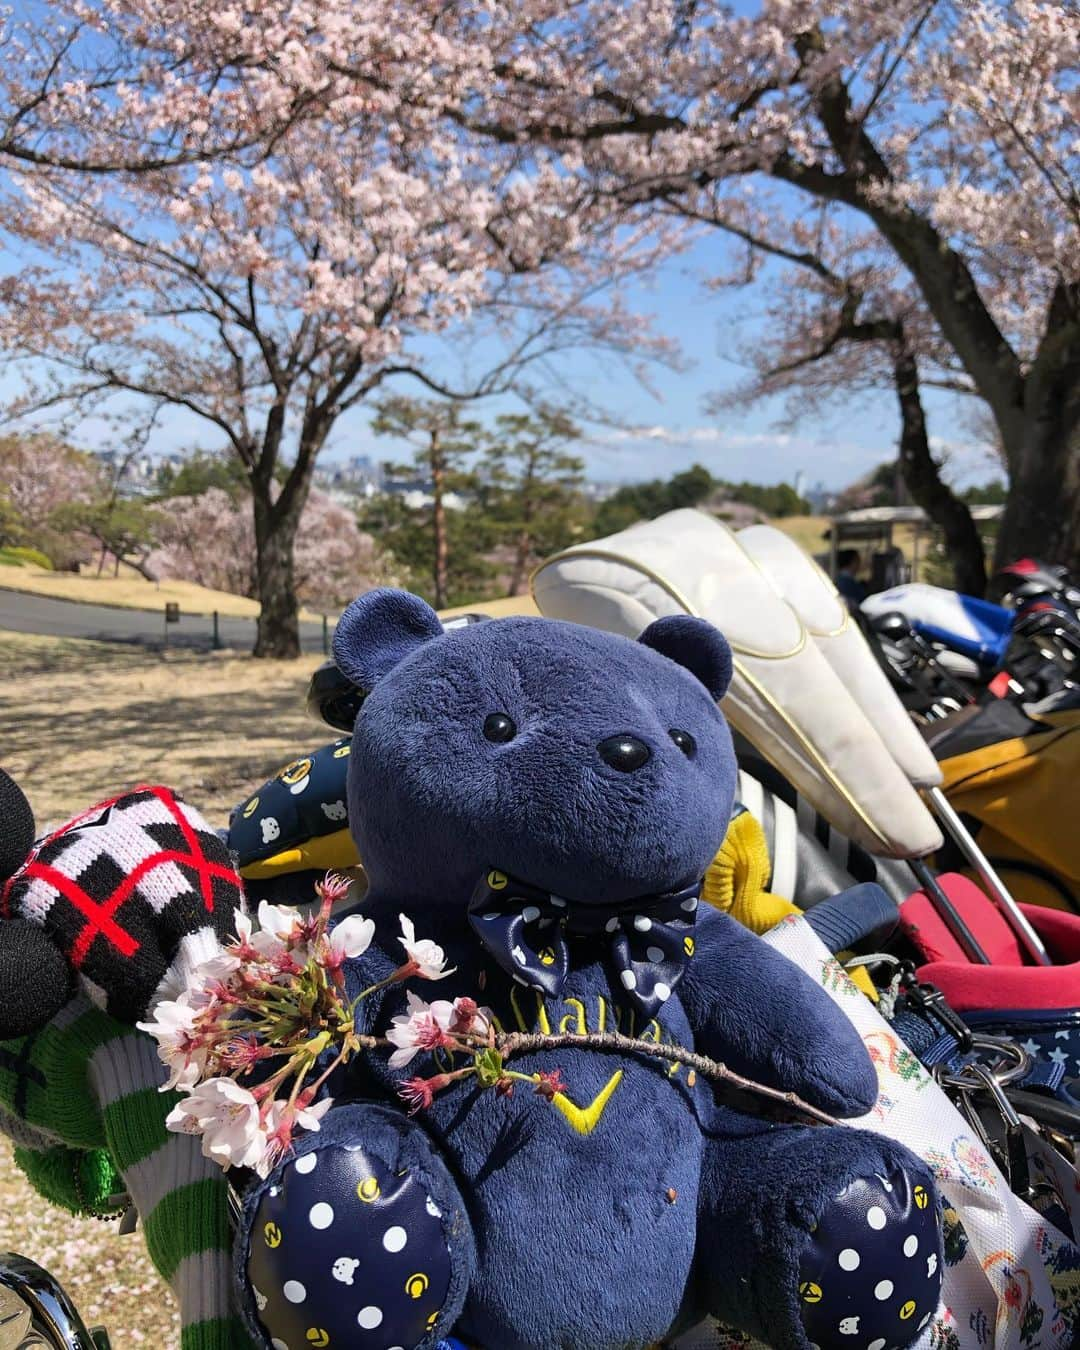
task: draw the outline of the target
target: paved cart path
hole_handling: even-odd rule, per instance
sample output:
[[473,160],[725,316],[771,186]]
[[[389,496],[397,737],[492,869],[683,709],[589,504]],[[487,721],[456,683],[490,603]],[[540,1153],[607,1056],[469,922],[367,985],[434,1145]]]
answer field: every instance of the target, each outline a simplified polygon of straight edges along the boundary
[[[150,611],[79,603],[8,590],[0,589],[0,630],[64,637],[126,642],[159,649],[165,641],[164,610]],[[169,646],[210,649],[212,641],[212,618],[208,615],[182,615],[179,622],[167,626]],[[221,645],[247,651],[252,647],[255,635],[255,619],[220,616],[219,630]],[[302,622],[300,626],[303,651],[318,652],[322,650],[323,639],[321,623]]]

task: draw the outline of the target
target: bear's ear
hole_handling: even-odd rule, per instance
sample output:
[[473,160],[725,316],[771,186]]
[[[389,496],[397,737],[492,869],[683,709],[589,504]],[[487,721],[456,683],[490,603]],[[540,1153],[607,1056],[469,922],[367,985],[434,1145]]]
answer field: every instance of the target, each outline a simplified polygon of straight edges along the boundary
[[437,615],[425,601],[406,591],[381,588],[369,591],[350,604],[339,620],[333,639],[333,654],[336,665],[365,695],[409,654],[427,642],[443,636],[443,628]]
[[690,615],[671,615],[654,620],[640,636],[638,641],[662,654],[688,670],[700,680],[715,701],[719,701],[725,694],[732,678],[733,666],[731,650],[727,641],[720,631],[707,621]]

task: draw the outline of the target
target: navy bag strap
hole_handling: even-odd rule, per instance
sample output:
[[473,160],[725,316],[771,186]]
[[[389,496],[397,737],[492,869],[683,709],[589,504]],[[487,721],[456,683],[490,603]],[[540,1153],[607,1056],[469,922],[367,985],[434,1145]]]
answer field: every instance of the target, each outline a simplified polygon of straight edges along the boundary
[[805,912],[803,916],[808,924],[833,954],[850,949],[856,944],[873,936],[879,942],[888,938],[896,928],[899,916],[896,904],[879,885],[872,883],[861,883],[820,902]]

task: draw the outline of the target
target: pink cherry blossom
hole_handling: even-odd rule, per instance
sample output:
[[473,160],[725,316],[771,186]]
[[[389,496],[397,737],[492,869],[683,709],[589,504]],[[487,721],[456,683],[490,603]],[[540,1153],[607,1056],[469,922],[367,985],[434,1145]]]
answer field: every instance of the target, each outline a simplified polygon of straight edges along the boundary
[[152,1021],[136,1023],[137,1027],[156,1039],[159,1058],[169,1069],[169,1076],[159,1089],[164,1092],[176,1088],[188,1088],[196,1082],[205,1064],[205,1049],[197,1033],[196,1023],[200,1008],[190,992],[185,989],[176,1000],[163,1000],[154,1005]]
[[375,933],[375,925],[372,920],[356,915],[350,915],[342,920],[329,930],[326,941],[328,950],[324,959],[328,968],[333,969],[340,968],[345,960],[358,957],[364,953],[370,945]]
[[395,1016],[386,1034],[387,1039],[397,1047],[388,1059],[391,1068],[400,1068],[410,1063],[417,1053],[442,1048],[452,1049],[461,1047],[460,1037],[470,1036],[483,1038],[487,1036],[492,1016],[489,1009],[479,1008],[472,998],[460,997],[453,1001],[437,1000],[429,1004],[408,990],[406,1013]]
[[266,1138],[261,1125],[259,1106],[253,1094],[230,1078],[211,1078],[198,1083],[169,1114],[165,1124],[172,1131],[200,1134],[203,1155],[225,1166],[255,1167],[265,1153]]
[[[252,512],[244,500],[236,500],[221,488],[211,487],[197,497],[171,497],[160,504],[159,544],[149,555],[146,566],[158,577],[191,580],[208,587],[248,596],[257,595],[257,552]],[[373,539],[359,530],[354,513],[335,502],[318,488],[312,488],[299,520],[295,544],[294,561],[297,597],[304,603],[331,612],[368,587],[397,584],[401,578],[392,561],[382,557]]]
[[410,972],[423,979],[432,980],[442,979],[454,973],[457,968],[446,968],[446,959],[442,948],[431,939],[416,940],[413,921],[406,915],[400,913],[399,918],[403,934],[397,939],[405,949],[409,965],[416,968]]
[[299,936],[302,920],[298,910],[282,906],[275,906],[264,900],[260,903],[257,914],[259,928],[251,936],[251,944],[264,959],[271,960],[286,952],[289,943]]
[[[135,416],[143,428],[176,409],[238,459],[251,492],[248,547],[201,551],[191,540],[208,537],[200,507],[169,507],[178,527],[158,563],[207,575],[223,571],[262,600],[257,653],[295,655],[298,570],[320,591],[375,578],[381,563],[344,513],[325,507],[322,549],[302,522],[316,462],[344,417],[388,381],[415,376],[438,393],[475,397],[507,391],[523,374],[583,345],[614,353],[636,369],[648,356],[670,352],[619,299],[616,284],[646,273],[657,254],[654,227],[641,228],[546,155],[480,145],[460,123],[479,81],[490,87],[493,50],[475,41],[471,22],[449,10],[445,23],[385,0],[370,5],[279,0],[214,16],[190,0],[58,0],[41,14],[0,14],[0,155],[7,171],[0,196],[0,227],[19,241],[25,261],[0,277],[0,341],[27,377],[14,402],[19,413]],[[458,360],[461,344],[442,341],[467,322],[497,350],[487,365]],[[493,44],[514,43],[496,9],[490,17]]]
[[439,1000],[429,1004],[412,992],[407,991],[407,1013],[395,1016],[386,1034],[388,1040],[397,1047],[390,1056],[389,1063],[392,1068],[401,1068],[410,1063],[417,1053],[453,1044],[448,1031],[454,1012],[454,1005],[447,1001]]
[[319,1132],[322,1118],[333,1104],[333,1098],[325,1097],[313,1105],[304,1106],[277,1101],[272,1103],[262,1124],[263,1148],[261,1156],[252,1165],[259,1176],[265,1179],[290,1151],[296,1131]]
[[440,1076],[432,1078],[414,1077],[403,1082],[398,1089],[399,1096],[409,1109],[409,1114],[415,1114],[420,1110],[431,1106],[435,1094],[442,1086]]

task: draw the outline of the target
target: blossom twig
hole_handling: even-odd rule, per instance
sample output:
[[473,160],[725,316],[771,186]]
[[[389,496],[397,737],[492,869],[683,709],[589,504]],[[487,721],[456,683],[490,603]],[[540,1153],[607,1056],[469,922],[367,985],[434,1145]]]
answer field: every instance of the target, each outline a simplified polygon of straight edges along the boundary
[[616,1033],[586,1033],[534,1034],[513,1032],[495,1035],[495,1048],[505,1057],[522,1054],[573,1047],[623,1054],[640,1054],[683,1065],[712,1080],[724,1082],[742,1091],[765,1097],[807,1116],[817,1123],[831,1126],[839,1123],[836,1119],[793,1093],[773,1088],[741,1075],[721,1062],[674,1045],[633,1038]]
[[[224,1166],[252,1167],[263,1177],[290,1151],[296,1130],[316,1130],[332,1099],[320,1094],[334,1073],[356,1054],[392,1044],[356,1031],[356,1009],[365,998],[405,979],[439,980],[450,974],[441,948],[430,939],[417,939],[411,919],[402,914],[402,943],[409,959],[392,973],[347,1002],[344,964],[364,954],[373,939],[375,923],[354,913],[331,927],[332,908],[349,890],[346,879],[330,874],[315,887],[320,903],[316,913],[304,916],[296,909],[261,903],[258,930],[243,911],[234,916],[236,936],[191,973],[179,998],[157,1003],[152,1021],[138,1024],[158,1041],[158,1054],[170,1071],[163,1089],[177,1088],[184,1095],[165,1122],[170,1129],[200,1135],[204,1154]],[[459,1000],[445,1007],[468,1028],[476,1022],[473,1000]],[[447,1035],[445,1042],[461,1052],[467,1048]],[[282,1061],[270,1072],[269,1061]]]

